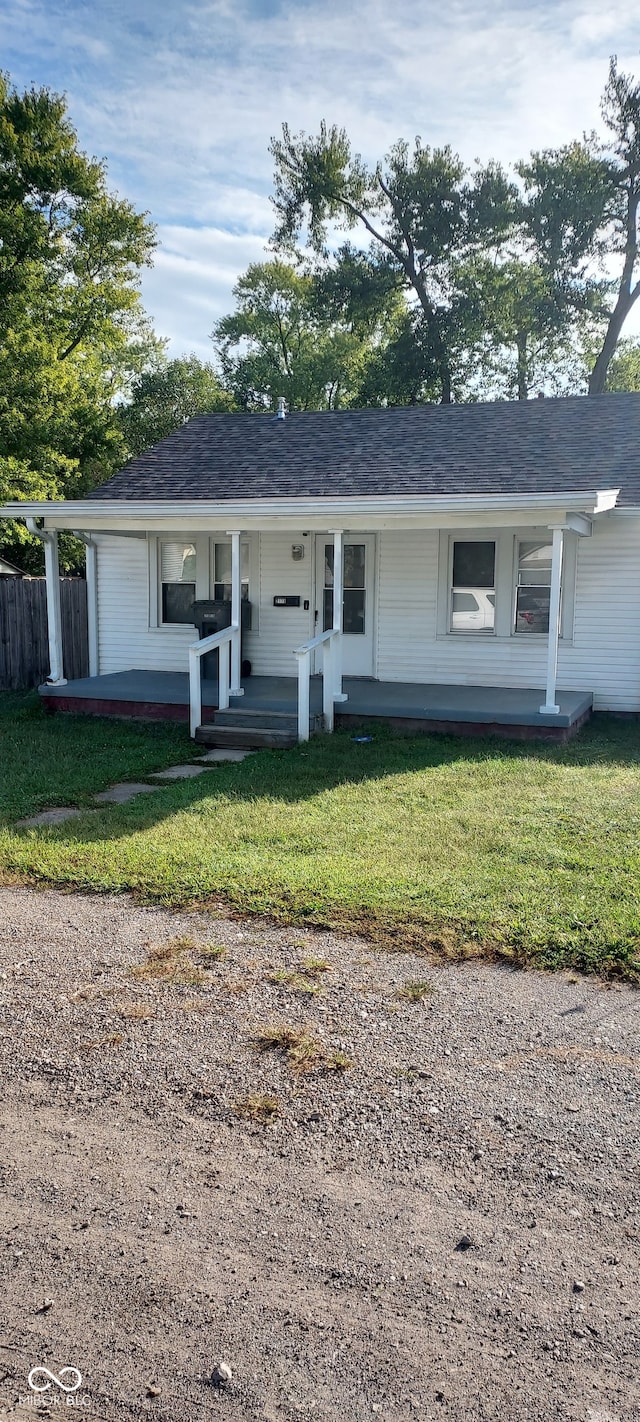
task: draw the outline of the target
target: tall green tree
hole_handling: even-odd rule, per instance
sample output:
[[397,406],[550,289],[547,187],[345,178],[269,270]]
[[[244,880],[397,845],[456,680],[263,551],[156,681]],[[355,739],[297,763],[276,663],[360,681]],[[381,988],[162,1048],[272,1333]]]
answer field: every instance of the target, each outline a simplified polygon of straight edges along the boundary
[[516,188],[499,166],[493,163],[470,172],[451,148],[430,149],[417,138],[412,150],[406,142],[397,143],[384,161],[371,168],[352,149],[345,130],[321,124],[319,136],[293,135],[284,124],[281,139],[272,139],[270,150],[275,162],[276,243],[289,248],[303,235],[314,252],[326,258],[329,224],[348,230],[359,228],[370,237],[372,258],[383,256],[419,310],[419,332],[427,385],[437,385],[441,402],[448,403],[455,394],[459,357],[472,335],[464,323],[471,315],[459,277],[466,263],[478,252],[499,254],[512,235],[516,218]]
[[[0,499],[73,496],[106,476],[123,457],[123,445],[113,403],[159,348],[140,305],[139,284],[141,268],[151,261],[156,236],[147,216],[108,190],[105,165],[82,153],[63,98],[44,88],[19,93],[5,75],[0,75]],[[14,525],[0,531],[1,546],[10,559],[18,541],[30,539]],[[38,564],[39,550],[23,551],[14,560]]]
[[[380,321],[361,300],[358,318],[352,309],[346,310],[344,294],[331,285],[328,272],[320,279],[311,272],[278,259],[251,265],[235,286],[236,310],[216,323],[213,339],[223,380],[239,407],[253,412],[272,407],[282,395],[292,410],[333,409],[351,404],[358,396]],[[353,289],[349,290],[349,300],[355,305]]]
[[169,360],[159,360],[153,368],[144,371],[132,382],[128,402],[118,407],[118,425],[123,439],[127,457],[134,457],[171,433],[196,415],[214,412],[229,412],[235,408],[232,396],[222,387],[214,366],[192,354],[188,357]]
[[432,358],[432,352],[418,305],[408,302],[402,277],[387,254],[374,248],[365,253],[346,242],[315,274],[316,301],[327,318],[343,323],[366,343],[365,357],[360,366],[358,383],[349,403],[364,406],[416,404],[427,399],[438,399],[440,389]]
[[593,364],[589,378],[589,394],[600,394],[607,388],[607,374],[626,320],[640,296],[639,230],[640,188],[640,84],[618,70],[616,58],[612,57],[601,106],[606,132],[604,140],[593,134],[564,148],[535,153],[517,168],[525,187],[525,222],[535,259],[546,277],[558,303],[581,314],[590,330]]
[[480,257],[466,266],[465,279],[468,305],[476,312],[477,334],[473,349],[468,352],[467,391],[485,399],[501,398],[527,400],[537,391],[550,389],[560,394],[573,384],[583,382],[583,371],[578,352],[592,330],[586,314],[569,300],[566,292],[558,288],[550,274],[543,266],[517,249],[498,264]]
[[610,180],[609,199],[605,215],[609,218],[609,237],[608,248],[618,260],[619,270],[602,345],[592,371],[589,386],[589,394],[599,394],[606,388],[608,371],[624,324],[640,295],[639,240],[638,224],[640,201],[640,84],[629,75],[619,73],[615,56],[611,59],[608,79],[602,102],[602,111],[609,138],[605,151]]

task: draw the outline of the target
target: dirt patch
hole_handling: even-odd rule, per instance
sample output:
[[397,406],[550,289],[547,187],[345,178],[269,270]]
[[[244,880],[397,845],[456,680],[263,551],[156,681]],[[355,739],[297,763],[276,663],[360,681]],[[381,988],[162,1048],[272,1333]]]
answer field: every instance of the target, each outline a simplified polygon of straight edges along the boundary
[[640,1333],[637,1316],[639,995],[632,989],[473,964],[424,968],[424,961],[332,935],[137,907],[128,899],[9,889],[0,891],[1,1056],[0,1177],[3,1205],[0,1306],[0,1419],[33,1418],[38,1395],[53,1418],[67,1397],[86,1418],[257,1422],[466,1419],[470,1422],[638,1422]]

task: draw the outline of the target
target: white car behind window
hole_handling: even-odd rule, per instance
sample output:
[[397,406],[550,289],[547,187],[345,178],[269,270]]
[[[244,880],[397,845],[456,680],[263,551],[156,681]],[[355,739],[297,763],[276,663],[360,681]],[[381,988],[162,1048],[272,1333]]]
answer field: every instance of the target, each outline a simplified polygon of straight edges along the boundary
[[451,630],[459,632],[484,631],[493,631],[495,622],[495,593],[476,588],[453,588],[452,593],[452,605]]

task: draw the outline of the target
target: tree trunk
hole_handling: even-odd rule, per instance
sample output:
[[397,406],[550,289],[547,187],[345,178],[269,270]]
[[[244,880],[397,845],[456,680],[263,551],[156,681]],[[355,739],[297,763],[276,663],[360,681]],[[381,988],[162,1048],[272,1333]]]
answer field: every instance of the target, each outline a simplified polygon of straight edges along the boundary
[[624,322],[640,292],[640,286],[636,286],[632,294],[620,293],[610,319],[603,344],[590,376],[588,390],[589,395],[598,395],[604,393],[609,367],[615,352]]
[[527,350],[527,333],[519,331],[516,336],[517,356],[517,378],[518,400],[528,400],[529,396],[528,381]]
[[441,404],[452,404],[452,372],[446,344],[443,337],[438,314],[429,297],[426,289],[423,275],[416,269],[412,241],[407,237],[408,254],[403,257],[400,253],[396,253],[404,268],[406,274],[417,295],[427,322],[427,326],[433,343],[441,386]]
[[452,380],[450,366],[445,362],[440,367],[440,376],[442,384],[441,399],[440,404],[448,404],[452,403]]
[[598,395],[604,392],[609,366],[612,359],[625,321],[640,293],[640,281],[633,287],[634,270],[638,252],[637,218],[640,196],[635,189],[636,176],[633,176],[628,194],[628,206],[626,220],[626,237],[624,263],[616,304],[611,315],[602,348],[595,363],[589,382],[588,395]]

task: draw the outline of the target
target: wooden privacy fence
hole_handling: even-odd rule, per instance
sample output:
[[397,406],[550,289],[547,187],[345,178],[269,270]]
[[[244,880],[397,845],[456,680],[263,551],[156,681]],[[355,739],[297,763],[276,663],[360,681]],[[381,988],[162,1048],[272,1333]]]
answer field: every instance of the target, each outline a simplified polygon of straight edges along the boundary
[[[13,576],[0,576],[0,690],[20,690],[34,687],[46,680],[50,670],[49,663],[46,588],[45,578],[21,578]],[[88,635],[86,581],[79,578],[60,578],[64,673],[68,680],[88,676]]]

